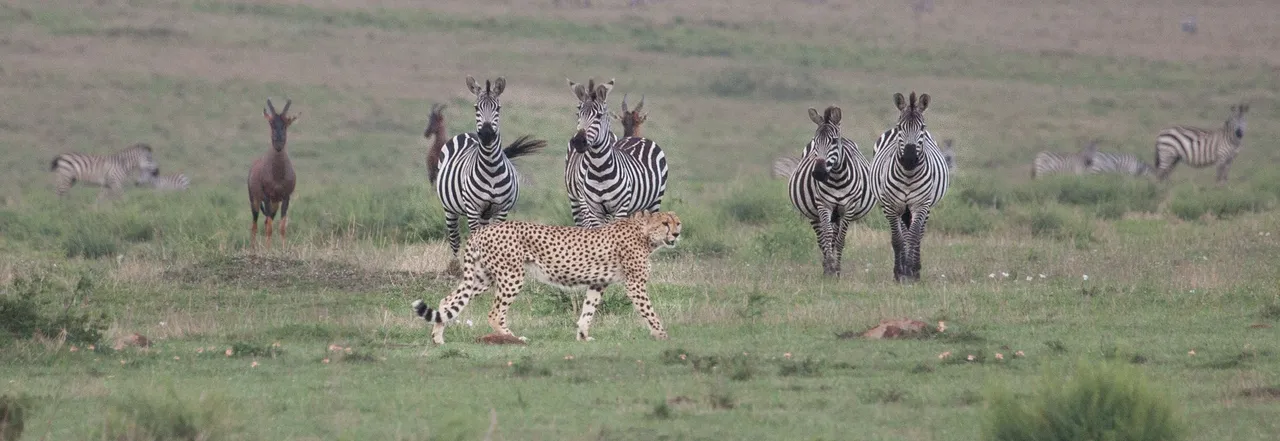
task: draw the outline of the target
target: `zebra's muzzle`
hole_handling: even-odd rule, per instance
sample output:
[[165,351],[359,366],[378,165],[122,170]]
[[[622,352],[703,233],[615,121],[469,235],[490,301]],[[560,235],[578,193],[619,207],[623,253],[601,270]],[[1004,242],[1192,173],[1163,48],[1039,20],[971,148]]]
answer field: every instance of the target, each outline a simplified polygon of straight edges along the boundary
[[478,131],[477,133],[483,145],[491,145],[497,140],[497,132],[492,124],[484,123]]
[[820,181],[824,181],[828,179],[829,175],[829,171],[825,165],[825,163],[818,163],[814,168],[811,175],[814,179]]
[[587,143],[586,134],[585,130],[579,130],[570,140],[570,146],[577,152],[582,153],[587,150]]

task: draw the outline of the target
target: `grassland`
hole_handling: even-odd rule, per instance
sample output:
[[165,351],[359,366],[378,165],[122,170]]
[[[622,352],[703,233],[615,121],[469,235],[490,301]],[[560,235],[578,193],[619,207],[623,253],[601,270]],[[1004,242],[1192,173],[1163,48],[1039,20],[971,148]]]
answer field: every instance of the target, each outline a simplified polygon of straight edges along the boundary
[[[29,401],[24,439],[335,439],[484,439],[495,411],[497,439],[787,439],[966,440],[978,437],[989,391],[998,385],[1022,397],[1079,360],[1130,363],[1168,392],[1189,439],[1266,440],[1280,434],[1280,322],[1280,228],[1275,115],[1280,87],[1280,10],[1269,2],[1082,1],[1035,5],[1005,0],[945,3],[917,19],[905,3],[767,1],[657,2],[640,9],[598,0],[593,8],[553,6],[551,1],[384,1],[372,9],[351,1],[13,1],[0,6],[0,301],[0,325],[27,333],[0,332],[0,393]],[[446,103],[450,133],[472,128],[464,76],[507,77],[502,130],[508,137],[529,133],[550,141],[549,151],[517,162],[534,179],[511,217],[564,224],[570,221],[560,179],[575,104],[564,79],[617,78],[615,93],[646,94],[647,134],[666,149],[672,165],[668,205],[684,219],[686,241],[659,256],[651,294],[673,340],[652,342],[619,291],[611,288],[589,345],[573,341],[572,295],[529,285],[513,309],[513,328],[532,340],[527,347],[477,346],[483,327],[451,326],[446,347],[430,347],[427,329],[407,309],[413,298],[435,302],[451,289],[440,207],[424,178],[422,129],[431,103]],[[922,284],[894,285],[885,220],[873,215],[851,231],[841,281],[823,280],[812,233],[787,202],[784,183],[767,179],[773,157],[798,153],[813,131],[804,109],[838,103],[844,110],[844,132],[869,154],[871,142],[896,116],[891,93],[914,90],[934,96],[927,120],[936,137],[956,139],[959,167],[952,190],[930,219]],[[1230,104],[1251,102],[1250,125],[1229,186],[1213,186],[1213,171],[1180,167],[1166,184],[1122,178],[1028,180],[1030,160],[1039,149],[1076,150],[1086,139],[1103,138],[1102,149],[1151,157],[1154,132],[1171,123],[1219,127]],[[250,163],[269,143],[260,111],[267,97],[289,97],[302,116],[290,130],[289,147],[298,174],[288,249],[250,253],[244,180]],[[66,200],[54,197],[48,160],[61,151],[109,152],[136,142],[150,142],[164,172],[184,172],[194,181],[188,193],[129,191],[121,201],[95,205],[96,189],[77,187]],[[940,337],[890,342],[837,338],[895,316],[948,323]],[[463,317],[481,324],[489,302],[481,299]],[[113,347],[136,333],[148,337],[151,347]],[[1183,35],[1177,22],[1195,14],[1201,32]]]

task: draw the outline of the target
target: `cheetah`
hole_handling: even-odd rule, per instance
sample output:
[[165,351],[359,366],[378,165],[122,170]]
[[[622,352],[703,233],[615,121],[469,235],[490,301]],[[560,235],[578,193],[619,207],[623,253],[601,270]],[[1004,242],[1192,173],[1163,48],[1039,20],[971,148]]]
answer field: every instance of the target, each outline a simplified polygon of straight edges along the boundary
[[453,292],[441,301],[437,310],[430,309],[420,298],[411,304],[416,315],[433,324],[432,340],[437,346],[444,343],[443,333],[446,323],[457,317],[473,297],[481,294],[496,284],[497,290],[488,318],[489,325],[500,335],[514,335],[507,325],[507,311],[529,275],[543,283],[563,289],[587,289],[578,323],[577,341],[590,341],[589,328],[604,290],[613,283],[625,282],[626,293],[636,311],[647,323],[652,337],[665,341],[668,336],[650,302],[646,287],[651,271],[650,256],[659,249],[674,247],[680,236],[682,225],[676,214],[669,211],[656,213],[640,212],[599,227],[558,226],[516,221],[510,221],[491,225],[479,230],[467,241],[464,255],[462,280]]

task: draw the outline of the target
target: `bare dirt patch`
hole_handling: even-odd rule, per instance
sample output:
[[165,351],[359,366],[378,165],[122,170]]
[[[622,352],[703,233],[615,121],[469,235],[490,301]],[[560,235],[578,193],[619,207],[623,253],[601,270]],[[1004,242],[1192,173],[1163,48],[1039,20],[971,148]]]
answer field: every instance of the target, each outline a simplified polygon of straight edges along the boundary
[[404,271],[375,271],[347,263],[322,260],[300,260],[275,257],[253,256],[226,256],[196,263],[180,269],[169,271],[166,275],[186,284],[199,285],[209,284],[218,285],[250,285],[262,287],[293,288],[309,287],[342,290],[366,291],[390,288],[397,289],[419,284],[423,281],[434,279],[431,275],[424,276]]

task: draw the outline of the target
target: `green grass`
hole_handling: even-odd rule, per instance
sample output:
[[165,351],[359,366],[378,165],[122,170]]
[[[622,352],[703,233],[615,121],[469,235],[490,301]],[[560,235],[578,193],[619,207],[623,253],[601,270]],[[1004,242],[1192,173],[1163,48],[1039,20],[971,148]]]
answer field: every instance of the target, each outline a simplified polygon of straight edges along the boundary
[[[1213,29],[1177,43],[1185,58],[1139,43],[1115,21],[1163,6],[1137,2],[1133,15],[1099,2],[1095,15],[1013,8],[997,25],[977,6],[911,20],[909,10],[778,9],[750,0],[728,7],[660,2],[635,11],[612,4],[581,8],[530,2],[477,10],[470,2],[442,0],[425,9],[146,0],[117,5],[22,1],[0,9],[15,61],[4,66],[0,121],[0,385],[0,434],[22,420],[23,439],[485,439],[496,419],[494,439],[798,439],[987,440],[983,423],[1018,413],[1010,403],[1094,410],[1043,387],[1082,362],[1120,365],[1162,390],[1143,402],[1171,408],[1188,440],[1267,440],[1279,432],[1280,300],[1275,289],[1280,192],[1266,140],[1280,135],[1267,118],[1277,108],[1267,22]],[[615,94],[646,95],[646,134],[663,145],[672,168],[665,208],[676,211],[685,224],[682,243],[656,255],[649,292],[672,340],[653,342],[618,285],[607,290],[587,344],[573,340],[581,296],[530,282],[511,308],[510,324],[528,346],[482,346],[491,296],[479,296],[446,331],[446,346],[430,346],[429,327],[408,309],[414,298],[433,304],[453,290],[441,208],[424,176],[422,131],[430,103],[446,103],[449,133],[474,127],[462,76],[508,77],[501,128],[508,139],[527,133],[548,141],[547,151],[515,161],[532,178],[510,218],[571,224],[563,186],[563,150],[573,128],[573,98],[563,79],[618,78]],[[946,198],[931,213],[923,249],[923,281],[905,287],[893,283],[887,222],[877,209],[850,230],[841,280],[823,280],[815,235],[768,169],[775,156],[798,154],[813,132],[804,109],[836,104],[846,112],[842,130],[869,156],[873,138],[893,122],[892,93],[911,89],[934,95],[927,117],[935,138],[955,138],[960,167]],[[1218,127],[1228,105],[1248,97],[1254,110],[1246,141],[1226,186],[1214,185],[1212,170],[1179,166],[1168,182],[1110,176],[1028,179],[1029,161],[1040,149],[1073,150],[1079,139],[1101,137],[1118,149],[1149,158],[1154,131],[1172,123]],[[301,117],[288,134],[299,182],[290,211],[289,248],[250,253],[245,176],[252,159],[266,151],[268,131],[259,114],[266,98],[292,98]],[[56,151],[108,151],[135,142],[152,143],[163,170],[191,175],[194,187],[179,194],[128,189],[119,201],[95,203],[98,190],[77,185],[66,199],[52,195],[47,164]],[[948,330],[913,339],[874,342],[849,337],[887,318],[944,322]],[[1195,56],[1198,45],[1212,45],[1220,57]],[[135,332],[151,341],[146,349],[128,345]]]

